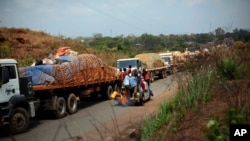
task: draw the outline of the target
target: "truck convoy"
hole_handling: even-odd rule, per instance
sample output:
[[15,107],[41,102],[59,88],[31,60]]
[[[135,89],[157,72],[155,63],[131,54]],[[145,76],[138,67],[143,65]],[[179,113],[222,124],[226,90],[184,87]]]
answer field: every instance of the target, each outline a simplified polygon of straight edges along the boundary
[[159,54],[161,58],[165,60],[165,64],[168,64],[169,65],[171,69],[170,73],[176,73],[176,72],[184,70],[185,64],[189,62],[190,61],[189,59],[193,58],[193,57],[195,54],[191,52],[187,51],[183,52],[183,53],[179,51],[167,51],[169,52],[159,53]]
[[52,111],[56,118],[61,118],[67,114],[73,114],[77,112],[78,100],[84,97],[88,97],[99,93],[104,98],[109,99],[114,89],[116,89],[118,79],[116,75],[116,68],[107,65],[94,55],[92,54],[81,54],[76,56],[61,56],[59,57],[61,64],[47,65],[41,65],[22,67],[19,68],[17,62],[13,59],[0,59],[0,126],[8,126],[10,133],[17,134],[26,131],[29,126],[30,118],[35,116],[37,111]]
[[136,69],[139,71],[143,71],[141,70],[145,67],[150,74],[151,78],[151,82],[153,82],[157,76],[159,78],[164,78],[166,77],[169,70],[170,70],[170,66],[165,64],[165,62],[158,54],[154,53],[144,53],[142,54],[137,54],[134,58],[120,59],[117,60],[117,69],[128,68],[126,67],[131,66],[131,70]]

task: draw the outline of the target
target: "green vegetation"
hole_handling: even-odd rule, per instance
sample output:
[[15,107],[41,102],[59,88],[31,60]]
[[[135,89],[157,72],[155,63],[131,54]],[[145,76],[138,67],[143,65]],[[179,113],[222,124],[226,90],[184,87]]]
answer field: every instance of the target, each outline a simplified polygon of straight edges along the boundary
[[245,74],[246,72],[246,68],[239,62],[241,61],[239,61],[234,58],[225,58],[220,60],[219,60],[217,64],[218,71],[222,77],[227,79],[230,80],[234,79],[238,79],[242,78]]
[[151,135],[158,129],[167,123],[172,123],[171,127],[173,130],[177,130],[178,123],[187,112],[191,110],[197,110],[199,105],[198,105],[200,100],[204,103],[208,102],[209,98],[209,94],[211,90],[212,85],[210,84],[214,83],[213,79],[215,78],[215,72],[213,71],[209,71],[205,72],[205,71],[201,73],[197,75],[198,74],[191,74],[185,79],[181,79],[179,80],[180,90],[177,94],[177,96],[172,99],[161,104],[159,112],[156,116],[156,117],[152,119],[146,118],[145,121],[145,126],[142,133],[141,138],[141,140],[148,140]]
[[11,48],[7,45],[3,45],[0,49],[1,49],[0,52],[0,58],[8,58],[9,54],[10,56]]
[[17,60],[18,64],[19,67],[30,66],[34,61],[34,59],[30,58],[24,58],[26,59],[21,59]]
[[164,125],[169,122],[173,114],[174,99],[173,99],[168,102],[165,102],[160,105],[160,109],[156,117],[152,118],[145,118],[145,126],[143,130],[142,134],[140,138],[140,140],[144,141],[148,140],[151,135],[158,129]]
[[[236,110],[235,108],[231,108],[230,110],[229,108],[228,115],[225,117],[220,117],[223,119],[212,119],[207,123],[207,127],[203,130],[204,135],[206,136],[209,141],[229,141],[229,125],[240,124],[247,124],[246,120],[248,116],[241,112]],[[222,124],[220,123],[224,122],[225,119],[228,126],[222,126]]]
[[211,121],[210,119],[208,123],[207,124],[207,128],[208,129],[204,130],[205,137],[206,136],[209,141],[228,141],[229,139],[229,130],[225,128],[221,128],[220,125],[220,124],[217,120],[213,119]]

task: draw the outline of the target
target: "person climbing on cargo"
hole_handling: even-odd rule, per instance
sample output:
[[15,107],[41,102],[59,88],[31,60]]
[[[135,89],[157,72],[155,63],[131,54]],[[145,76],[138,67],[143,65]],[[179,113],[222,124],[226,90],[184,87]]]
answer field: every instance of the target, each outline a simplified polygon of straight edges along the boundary
[[150,91],[150,95],[153,96],[153,93],[150,87],[150,75],[148,71],[147,71],[145,67],[144,67],[142,71],[142,75],[143,79],[147,82],[149,91]]

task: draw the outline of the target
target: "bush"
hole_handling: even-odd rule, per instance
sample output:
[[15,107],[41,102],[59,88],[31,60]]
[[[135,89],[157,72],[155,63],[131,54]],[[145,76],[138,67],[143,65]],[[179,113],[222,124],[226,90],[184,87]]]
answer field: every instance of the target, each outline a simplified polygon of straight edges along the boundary
[[224,78],[229,79],[227,80],[239,79],[243,77],[246,72],[246,70],[244,66],[240,63],[241,62],[233,58],[225,58],[220,60],[219,60],[217,64],[217,69],[220,75]]
[[11,51],[11,48],[9,46],[5,45],[4,46],[0,46],[0,58],[7,58],[9,55]]

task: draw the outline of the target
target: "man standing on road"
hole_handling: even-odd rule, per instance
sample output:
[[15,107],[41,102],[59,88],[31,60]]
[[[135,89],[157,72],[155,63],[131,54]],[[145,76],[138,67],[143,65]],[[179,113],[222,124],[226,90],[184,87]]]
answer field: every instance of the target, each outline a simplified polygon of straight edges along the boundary
[[130,97],[130,80],[129,75],[127,70],[125,73],[125,75],[123,81],[123,87],[124,85],[126,92],[126,96],[128,100]]

